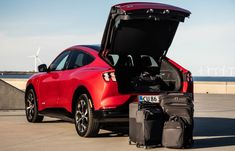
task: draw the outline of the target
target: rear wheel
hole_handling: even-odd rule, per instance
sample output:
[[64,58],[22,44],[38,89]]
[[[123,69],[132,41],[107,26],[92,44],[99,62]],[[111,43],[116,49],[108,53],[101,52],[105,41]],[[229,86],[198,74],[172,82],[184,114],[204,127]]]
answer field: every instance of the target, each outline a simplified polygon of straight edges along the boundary
[[29,89],[26,93],[25,100],[25,109],[27,121],[30,122],[36,123],[37,122],[42,122],[42,121],[44,117],[44,116],[39,115],[38,113],[38,109],[36,95],[33,89]]
[[86,137],[96,136],[98,134],[99,130],[99,122],[95,119],[93,115],[93,111],[89,103],[89,99],[90,99],[87,94],[81,94],[77,99],[77,101],[75,109],[75,127],[77,132],[79,136]]

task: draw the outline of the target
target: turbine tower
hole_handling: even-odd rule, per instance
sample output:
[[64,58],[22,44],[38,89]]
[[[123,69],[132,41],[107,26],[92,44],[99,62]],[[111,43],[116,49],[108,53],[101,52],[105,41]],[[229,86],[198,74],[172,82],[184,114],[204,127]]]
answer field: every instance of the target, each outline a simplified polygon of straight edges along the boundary
[[30,56],[28,57],[34,58],[34,72],[38,71],[37,70],[37,62],[42,63],[41,59],[39,58],[40,48],[39,46],[38,49],[35,55]]

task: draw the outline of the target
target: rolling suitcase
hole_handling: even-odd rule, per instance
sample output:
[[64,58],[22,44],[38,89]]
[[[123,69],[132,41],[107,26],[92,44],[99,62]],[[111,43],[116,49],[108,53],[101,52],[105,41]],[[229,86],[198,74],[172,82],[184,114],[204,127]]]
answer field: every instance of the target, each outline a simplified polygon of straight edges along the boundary
[[166,114],[166,119],[169,119],[169,117],[174,116],[175,116],[181,117],[185,125],[184,136],[184,147],[189,147],[192,145],[193,141],[193,137],[194,119],[193,121],[194,108],[193,101],[191,97],[187,95],[180,93],[176,93],[172,94],[169,94],[161,97],[161,105],[163,109]]
[[148,108],[143,108],[137,111],[136,118],[136,131],[137,129],[136,136],[136,146],[138,147],[142,146],[145,148],[151,147],[154,146],[161,145],[162,133],[164,121],[164,116],[163,112],[161,108],[154,107],[150,108],[152,107]]
[[163,112],[161,108],[155,104],[149,103],[141,103],[135,102],[129,104],[129,143],[130,145],[133,141],[135,143],[137,147],[144,146],[142,147],[147,148],[152,146],[156,146],[160,144],[161,144],[162,135],[162,131],[164,122],[164,116]]

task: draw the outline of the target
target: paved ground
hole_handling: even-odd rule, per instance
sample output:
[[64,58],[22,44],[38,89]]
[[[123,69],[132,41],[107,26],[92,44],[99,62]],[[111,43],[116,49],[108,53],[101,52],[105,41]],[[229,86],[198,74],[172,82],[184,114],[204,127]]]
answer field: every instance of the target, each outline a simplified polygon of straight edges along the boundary
[[[64,151],[71,151],[75,150],[80,151],[127,151],[137,151],[146,150],[136,148],[135,145],[128,145],[128,136],[118,136],[107,131],[101,131],[101,134],[95,138],[82,138],[77,135],[73,124],[56,119],[47,118],[43,123],[33,124],[27,122],[23,111],[0,111],[0,151],[7,151],[15,150],[20,151],[45,151],[49,150]],[[206,151],[210,150],[217,151],[215,150],[231,151],[235,151],[235,95],[202,95],[197,94],[195,97],[195,128],[194,135],[195,143],[193,148],[188,150],[201,150]],[[151,149],[152,150],[160,151],[173,150],[175,149],[158,148]]]

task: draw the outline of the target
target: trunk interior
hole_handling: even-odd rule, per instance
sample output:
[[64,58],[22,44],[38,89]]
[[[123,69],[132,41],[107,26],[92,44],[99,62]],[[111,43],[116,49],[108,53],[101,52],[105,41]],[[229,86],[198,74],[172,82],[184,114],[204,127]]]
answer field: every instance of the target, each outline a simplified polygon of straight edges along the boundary
[[158,19],[154,20],[143,18],[145,19],[122,20],[115,22],[112,32],[110,47],[108,47],[108,53],[105,57],[115,69],[115,73],[120,93],[146,93],[168,91],[179,91],[181,87],[181,75],[179,71],[168,62],[164,58],[176,32],[179,22],[174,20]]
[[118,85],[119,93],[141,93],[162,92],[179,91],[182,86],[182,76],[180,72],[165,59],[158,59],[160,58],[155,59],[154,57],[147,55],[143,55],[130,54],[126,55],[109,55],[109,59],[110,63],[114,65],[115,69],[115,73]]

